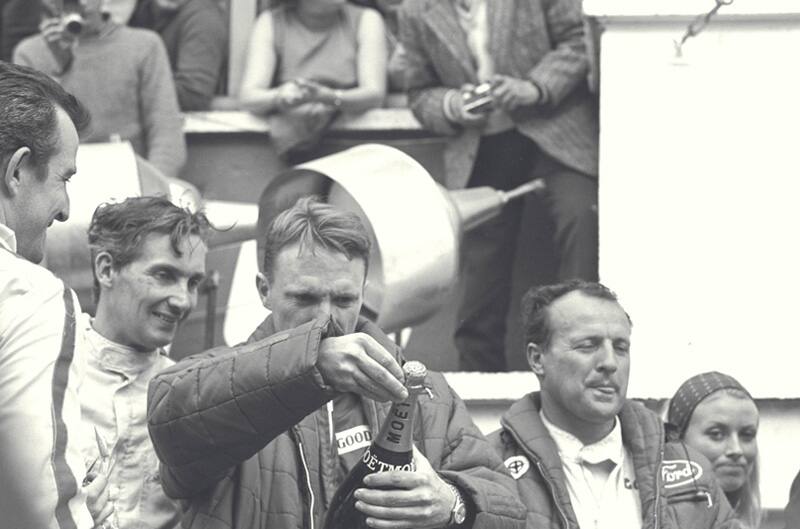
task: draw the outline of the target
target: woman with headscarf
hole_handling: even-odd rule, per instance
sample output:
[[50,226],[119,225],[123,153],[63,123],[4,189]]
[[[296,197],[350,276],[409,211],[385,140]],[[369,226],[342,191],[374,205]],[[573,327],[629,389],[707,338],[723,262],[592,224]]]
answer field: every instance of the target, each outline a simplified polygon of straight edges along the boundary
[[667,431],[670,438],[683,440],[686,444],[701,452],[711,462],[718,480],[739,520],[749,529],[757,529],[762,520],[759,484],[757,434],[759,422],[758,408],[749,392],[733,377],[717,372],[708,372],[694,376],[683,383],[670,401],[667,419]]

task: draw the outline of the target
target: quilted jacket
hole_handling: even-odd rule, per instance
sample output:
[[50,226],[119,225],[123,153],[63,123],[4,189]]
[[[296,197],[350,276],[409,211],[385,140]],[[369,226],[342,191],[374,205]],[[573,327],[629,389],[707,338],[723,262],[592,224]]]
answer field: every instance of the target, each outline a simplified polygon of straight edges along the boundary
[[[701,454],[679,442],[666,442],[662,421],[657,415],[635,401],[627,401],[619,415],[624,443],[632,455],[642,507],[643,529],[690,529],[733,528],[739,527],[733,512],[716,481],[711,466]],[[570,501],[563,469],[556,446],[539,416],[540,394],[536,391],[515,402],[501,419],[501,429],[489,435],[490,441],[510,467],[513,461],[519,495],[527,508],[527,529],[579,529]]]
[[[326,336],[327,322],[310,322],[292,330],[275,333],[269,317],[245,344],[231,348],[219,348],[184,360],[156,376],[150,384],[148,410],[150,432],[160,461],[162,485],[169,496],[185,500],[184,529],[282,529],[319,527],[335,490],[336,460],[330,454],[327,417],[323,405],[334,396],[315,367],[320,341]],[[471,502],[474,528],[524,528],[525,512],[516,495],[513,481],[484,437],[473,424],[464,405],[440,374],[430,373],[425,383],[431,387],[433,397],[422,396],[414,438],[417,446],[442,476],[458,485]],[[362,400],[370,428],[376,434],[388,410],[388,405]],[[371,335],[401,359],[399,349],[374,325],[363,319],[356,330]]]

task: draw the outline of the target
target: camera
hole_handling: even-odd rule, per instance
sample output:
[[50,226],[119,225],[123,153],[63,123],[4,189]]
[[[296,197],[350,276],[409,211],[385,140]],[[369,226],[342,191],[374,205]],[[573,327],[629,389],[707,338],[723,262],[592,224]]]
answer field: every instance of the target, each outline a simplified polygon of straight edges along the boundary
[[490,82],[485,82],[475,86],[471,91],[462,92],[462,108],[466,111],[472,113],[486,113],[492,111],[493,105],[492,86]]
[[83,30],[85,23],[83,17],[79,13],[73,12],[63,14],[61,22],[64,30],[74,35],[79,35]]

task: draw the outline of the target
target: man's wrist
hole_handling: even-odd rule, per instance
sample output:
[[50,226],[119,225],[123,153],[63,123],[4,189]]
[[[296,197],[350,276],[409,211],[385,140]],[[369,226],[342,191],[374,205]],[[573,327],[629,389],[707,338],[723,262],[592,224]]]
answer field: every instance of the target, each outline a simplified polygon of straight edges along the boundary
[[451,507],[450,515],[447,526],[449,528],[455,528],[464,527],[467,516],[467,504],[459,488],[454,484],[448,481],[444,481],[454,496],[454,501]]

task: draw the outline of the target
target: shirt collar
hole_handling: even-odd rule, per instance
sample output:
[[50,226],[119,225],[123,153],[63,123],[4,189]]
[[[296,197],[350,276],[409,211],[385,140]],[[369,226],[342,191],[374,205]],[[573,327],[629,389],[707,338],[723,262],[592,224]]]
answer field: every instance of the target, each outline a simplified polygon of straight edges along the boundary
[[16,254],[17,250],[17,243],[15,233],[14,231],[2,223],[0,223],[0,246]]
[[121,373],[132,378],[143,372],[152,366],[163,352],[161,348],[145,352],[139,351],[131,347],[117,343],[104,337],[93,328],[91,319],[87,315],[85,324],[86,338],[90,345],[89,354],[98,361],[103,368]]
[[605,437],[594,443],[585,445],[575,436],[555,425],[546,418],[544,411],[540,410],[540,417],[555,443],[562,459],[568,459],[576,463],[583,463],[596,464],[610,459],[616,466],[622,464],[624,457],[624,449],[620,421],[615,417],[614,427]]

